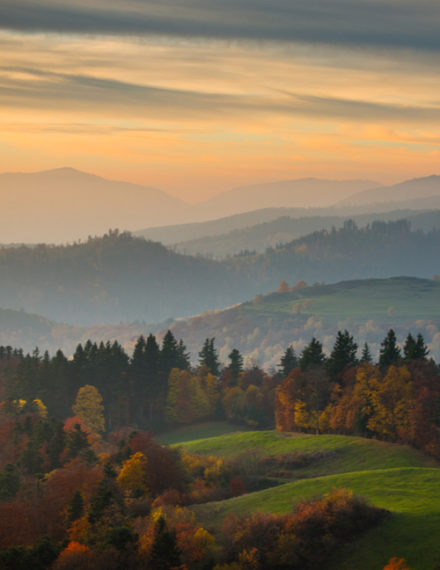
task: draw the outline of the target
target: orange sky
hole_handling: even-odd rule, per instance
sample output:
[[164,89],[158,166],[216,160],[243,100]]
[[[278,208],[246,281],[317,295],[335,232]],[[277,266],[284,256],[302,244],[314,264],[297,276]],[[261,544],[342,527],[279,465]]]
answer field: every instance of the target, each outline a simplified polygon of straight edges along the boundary
[[198,201],[238,185],[306,176],[333,178],[367,178],[389,183],[440,172],[440,75],[437,53],[383,46],[325,45],[314,42],[195,37],[166,35],[107,34],[3,29],[0,33],[0,171],[30,171],[69,166],[108,177],[156,186],[188,201]]

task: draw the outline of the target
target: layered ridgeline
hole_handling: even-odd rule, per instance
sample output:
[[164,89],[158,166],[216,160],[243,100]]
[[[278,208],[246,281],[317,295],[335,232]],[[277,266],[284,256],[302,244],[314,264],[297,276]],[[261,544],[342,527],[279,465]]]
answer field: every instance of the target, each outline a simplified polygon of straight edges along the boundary
[[[167,240],[175,251],[192,255],[201,255],[211,258],[223,258],[245,252],[263,253],[267,248],[271,248],[288,243],[315,231],[338,229],[343,228],[347,216],[327,215],[319,215],[299,217],[297,213],[292,215],[284,215],[275,219],[227,231],[225,229],[234,223],[239,223],[240,217],[244,221],[249,218],[235,216],[224,219],[223,232],[215,234],[217,224],[190,224],[172,227],[166,232],[161,227],[142,233],[160,236],[164,238],[168,236],[183,236],[205,231],[206,233],[191,239],[180,239],[174,243]],[[391,212],[354,215],[350,217],[358,226],[364,226],[375,221],[396,221],[404,219],[409,222],[413,230],[429,231],[433,229],[440,229],[440,210],[421,212],[412,210],[395,210]],[[264,210],[253,213],[265,213],[269,217],[274,210]]]
[[427,233],[412,231],[406,221],[390,223],[377,222],[360,229],[352,222],[346,222],[342,229],[314,233],[259,255],[241,255],[221,262],[178,254],[157,243],[134,238],[128,233],[111,232],[102,237],[67,246],[49,246],[6,248],[0,250],[0,307],[40,314],[57,321],[85,325],[133,321],[159,322],[172,317],[190,316],[211,309],[220,309],[268,291],[275,291],[282,279],[293,284],[302,279],[309,283],[335,282],[351,279],[405,275],[428,278],[440,271],[440,232],[435,230]]

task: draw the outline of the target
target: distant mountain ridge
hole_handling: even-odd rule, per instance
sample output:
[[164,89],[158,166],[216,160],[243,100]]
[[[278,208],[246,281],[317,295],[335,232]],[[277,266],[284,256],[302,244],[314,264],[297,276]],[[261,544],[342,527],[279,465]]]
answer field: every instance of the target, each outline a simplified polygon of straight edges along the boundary
[[[210,258],[221,259],[248,251],[263,253],[266,249],[289,243],[314,231],[328,230],[341,228],[347,220],[347,216],[326,215],[316,216],[310,216],[296,217],[285,216],[251,226],[237,229],[220,235],[205,235],[196,239],[176,243],[172,246],[175,251],[189,255],[202,255]],[[377,221],[395,221],[404,219],[409,221],[413,230],[429,231],[433,229],[440,229],[440,210],[424,212],[413,210],[395,210],[389,212],[348,216],[360,226]]]
[[391,186],[383,186],[376,188],[363,190],[338,202],[335,206],[353,206],[370,205],[382,203],[394,203],[398,202],[404,207],[408,207],[415,201],[423,199],[431,199],[435,197],[440,197],[440,175],[429,176],[411,179]]
[[156,225],[165,224],[171,220],[175,222],[182,221],[189,215],[190,207],[185,203],[155,188],[125,182],[113,181],[70,168],[60,168],[54,170],[32,173],[10,173],[0,174],[0,198],[2,205],[0,212],[0,242],[7,243],[15,242],[20,243],[59,243],[87,238],[88,235],[102,234],[110,228],[135,229],[143,227],[147,224]]
[[[164,243],[176,243],[175,239],[169,241],[166,236],[167,228],[172,232],[173,225],[217,220],[215,232],[219,233],[222,218],[230,231],[242,227],[246,216],[250,225],[262,222],[275,215],[276,210],[294,210],[296,215],[349,215],[355,213],[390,210],[399,207],[418,209],[440,208],[440,176],[432,176],[411,180],[389,187],[367,180],[331,180],[308,178],[279,181],[235,188],[195,205],[190,205],[156,188],[107,179],[70,168],[60,168],[52,170],[32,173],[0,173],[0,198],[2,202],[0,213],[0,243],[63,243],[102,234],[110,228],[133,231],[156,240],[160,234]],[[181,241],[201,237],[190,233],[192,229],[181,227],[178,232],[190,231]],[[163,226],[155,236],[151,236],[151,228]],[[236,220],[227,220],[228,216],[236,216]]]
[[377,182],[366,180],[329,180],[313,178],[305,178],[271,182],[240,187],[224,192],[204,202],[197,204],[195,208],[199,215],[208,215],[214,212],[217,217],[221,217],[253,210],[272,207],[318,208],[323,208],[331,206],[337,202],[359,192],[371,189],[380,186]]

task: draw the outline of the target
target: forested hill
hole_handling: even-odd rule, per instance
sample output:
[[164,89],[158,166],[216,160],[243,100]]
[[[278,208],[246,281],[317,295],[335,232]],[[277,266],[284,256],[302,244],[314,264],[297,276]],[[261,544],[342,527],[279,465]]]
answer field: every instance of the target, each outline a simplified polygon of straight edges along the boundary
[[261,291],[274,291],[281,278],[293,283],[300,279],[310,282],[333,282],[345,280],[404,275],[420,277],[431,277],[440,271],[440,230],[434,230],[430,232],[412,231],[409,223],[405,220],[390,222],[376,221],[360,229],[353,221],[348,220],[342,228],[316,232],[276,248],[267,249],[264,254],[244,256],[232,258],[228,263],[240,267],[240,273],[258,280]]
[[227,305],[230,299],[230,293],[224,294],[227,277],[224,269],[220,264],[206,260],[174,253],[158,243],[133,238],[130,234],[113,231],[100,238],[91,238],[87,242],[64,246],[52,246],[40,245],[34,248],[20,247],[0,250],[0,307],[18,309],[41,314],[55,320],[76,324],[116,323],[122,321],[160,321],[171,316],[190,315],[215,306]]
[[[208,234],[207,223],[205,227],[205,234],[194,239],[181,240],[167,243],[172,244],[175,251],[192,255],[203,255],[207,257],[219,259],[238,254],[243,251],[254,251],[262,254],[267,248],[285,244],[316,231],[338,229],[342,228],[348,216],[332,215],[311,215],[301,217],[285,214],[280,217],[228,231],[228,226],[224,224],[222,233],[215,230]],[[354,215],[350,217],[361,227],[376,221],[395,221],[404,219],[409,221],[413,230],[431,231],[433,229],[440,229],[440,211],[418,212],[411,210],[395,210],[390,212]],[[156,229],[157,235],[165,236],[165,233],[159,234],[160,229]]]
[[133,321],[157,322],[172,317],[188,316],[210,309],[222,308],[251,298],[257,294],[276,290],[281,279],[293,283],[301,279],[310,282],[335,282],[340,280],[401,275],[428,277],[440,272],[440,232],[412,232],[407,222],[375,222],[361,230],[352,222],[347,222],[342,229],[314,233],[279,248],[271,249],[260,255],[242,255],[220,262],[178,254],[157,243],[135,238],[127,233],[110,232],[102,237],[67,246],[47,246],[7,248],[0,250],[0,308],[22,309],[58,321],[84,325]]

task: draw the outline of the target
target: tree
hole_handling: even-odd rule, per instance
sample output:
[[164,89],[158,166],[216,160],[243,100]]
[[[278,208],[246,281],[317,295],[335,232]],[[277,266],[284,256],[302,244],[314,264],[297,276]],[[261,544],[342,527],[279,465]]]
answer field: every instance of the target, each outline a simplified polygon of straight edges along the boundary
[[283,356],[280,361],[280,365],[279,365],[283,378],[286,378],[292,370],[298,366],[298,360],[296,356],[295,352],[292,346],[289,346],[286,350]]
[[368,343],[365,343],[363,348],[360,360],[361,363],[371,363],[372,361],[372,357],[370,349]]
[[67,514],[67,518],[69,523],[71,523],[78,519],[82,517],[84,513],[84,502],[83,497],[80,491],[76,490],[72,497],[68,507]]
[[331,378],[336,379],[343,370],[348,366],[354,366],[357,361],[356,357],[357,345],[352,337],[346,329],[344,332],[338,331],[335,343],[333,349],[327,362],[327,369]]
[[118,484],[124,489],[132,493],[138,492],[145,493],[147,490],[146,481],[147,471],[147,459],[142,452],[135,453],[123,463],[121,470],[117,478]]
[[379,360],[379,364],[381,368],[385,368],[399,361],[401,357],[401,352],[396,343],[396,336],[394,330],[390,329],[387,334],[387,335],[383,341],[382,340]]
[[180,553],[177,544],[175,532],[171,532],[168,528],[165,519],[161,515],[156,524],[156,531],[154,541],[151,549],[150,560],[151,568],[158,570],[171,570],[180,567],[181,562]]
[[309,368],[323,365],[325,361],[325,356],[323,352],[322,345],[314,336],[310,343],[302,351],[299,363],[301,370],[305,371]]
[[190,365],[190,356],[184,343],[182,339],[180,339],[177,346],[177,367],[182,370],[188,370]]
[[149,423],[151,424],[153,420],[154,403],[157,398],[162,395],[161,388],[161,382],[162,378],[159,374],[160,356],[160,350],[154,335],[150,334],[145,342],[144,336],[139,337],[135,346],[131,363],[131,373],[134,383],[134,393],[135,399],[134,406],[138,420],[141,424],[145,419],[145,407],[147,404],[147,408]]
[[241,354],[238,350],[234,348],[231,352],[228,357],[230,360],[229,369],[234,379],[237,379],[243,370],[243,358]]
[[76,415],[83,420],[87,427],[95,433],[103,432],[105,428],[104,415],[104,407],[102,404],[102,397],[95,386],[89,385],[85,385],[79,389],[75,402],[72,408],[75,414]]
[[214,346],[215,337],[211,338],[206,338],[202,349],[199,353],[199,360],[200,366],[206,366],[210,372],[216,376],[220,375],[219,374],[219,366],[220,368],[217,352]]
[[167,379],[171,370],[174,368],[178,368],[179,359],[180,359],[178,342],[172,332],[168,330],[165,335],[162,342],[162,346],[160,354],[160,369],[163,374]]
[[407,362],[411,360],[426,360],[429,351],[426,346],[423,337],[420,333],[417,336],[417,340],[409,333],[405,341],[403,350],[404,354],[404,360]]
[[277,291],[279,293],[284,293],[289,292],[289,287],[288,283],[284,280],[282,280],[279,284]]

